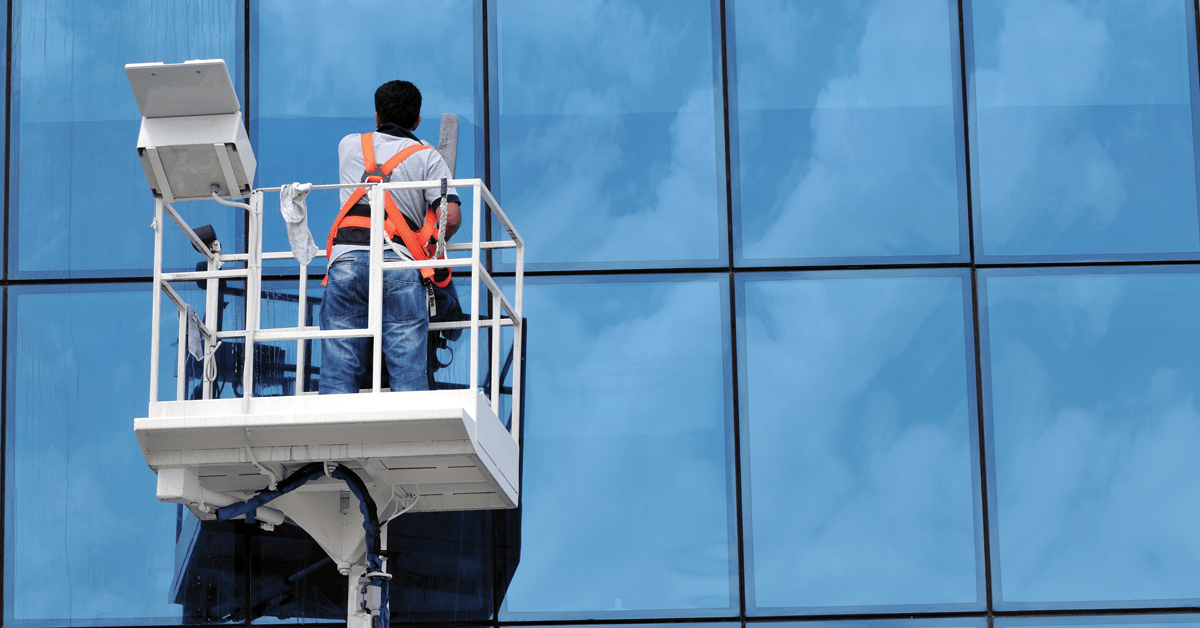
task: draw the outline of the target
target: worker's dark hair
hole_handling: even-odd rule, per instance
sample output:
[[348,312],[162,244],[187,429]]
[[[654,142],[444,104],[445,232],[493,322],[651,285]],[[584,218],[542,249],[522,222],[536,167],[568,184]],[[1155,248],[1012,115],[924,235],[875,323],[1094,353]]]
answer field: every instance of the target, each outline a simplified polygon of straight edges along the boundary
[[415,85],[407,81],[394,80],[383,84],[375,91],[375,110],[379,117],[380,124],[393,123],[405,129],[410,129],[418,122],[422,101],[421,94]]

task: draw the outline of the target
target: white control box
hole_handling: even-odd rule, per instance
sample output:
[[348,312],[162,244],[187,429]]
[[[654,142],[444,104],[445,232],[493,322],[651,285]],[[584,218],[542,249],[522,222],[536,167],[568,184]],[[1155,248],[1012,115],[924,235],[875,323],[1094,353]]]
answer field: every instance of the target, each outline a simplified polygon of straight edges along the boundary
[[248,197],[256,167],[256,162],[242,118],[236,93],[224,60],[189,60],[180,64],[142,63],[125,65],[126,73],[143,117],[138,142],[138,154],[153,194],[169,202],[210,198],[215,184],[218,195],[236,200]]

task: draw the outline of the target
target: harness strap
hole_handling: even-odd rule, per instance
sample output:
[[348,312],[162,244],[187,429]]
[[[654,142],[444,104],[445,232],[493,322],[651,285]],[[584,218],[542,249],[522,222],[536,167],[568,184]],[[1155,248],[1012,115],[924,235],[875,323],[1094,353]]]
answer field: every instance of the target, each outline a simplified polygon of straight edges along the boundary
[[374,154],[373,145],[373,133],[366,133],[361,135],[361,143],[364,159],[364,170],[369,173],[375,171],[377,167]]
[[[418,233],[413,233],[390,194],[384,194],[385,214],[384,229],[387,237],[394,238],[398,234],[416,260],[423,261],[429,259],[429,253],[419,243],[428,241],[436,236],[436,218],[432,210],[427,210],[424,224]],[[373,133],[364,133],[361,138],[366,176],[365,180],[369,182],[381,182],[400,164],[415,153],[433,148],[424,144],[414,144],[400,151],[387,160],[381,169],[376,162],[373,147]],[[347,216],[353,206],[366,195],[366,187],[358,187],[352,193],[341,209],[332,226],[327,241],[326,254],[331,253],[336,233],[343,227],[370,228],[370,217]],[[420,274],[433,281],[434,269],[422,268]],[[448,285],[448,276],[443,282],[434,282],[441,287]],[[327,282],[327,275],[322,282],[323,287]]]

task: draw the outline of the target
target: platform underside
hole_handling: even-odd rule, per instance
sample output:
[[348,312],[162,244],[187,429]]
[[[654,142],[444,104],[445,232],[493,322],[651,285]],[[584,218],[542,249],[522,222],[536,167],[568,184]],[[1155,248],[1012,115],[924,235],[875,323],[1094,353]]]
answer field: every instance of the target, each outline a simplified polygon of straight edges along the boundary
[[[267,487],[270,480],[259,465],[281,479],[310,462],[334,462],[346,465],[363,478],[381,509],[391,497],[394,486],[400,496],[418,496],[412,512],[514,508],[518,501],[518,446],[480,393],[454,390],[262,398],[150,403],[150,417],[135,419],[135,432],[148,465],[163,477],[162,470],[194,470],[201,487],[242,500]],[[322,478],[300,487],[297,492],[326,492],[332,500],[346,488],[343,482]]]

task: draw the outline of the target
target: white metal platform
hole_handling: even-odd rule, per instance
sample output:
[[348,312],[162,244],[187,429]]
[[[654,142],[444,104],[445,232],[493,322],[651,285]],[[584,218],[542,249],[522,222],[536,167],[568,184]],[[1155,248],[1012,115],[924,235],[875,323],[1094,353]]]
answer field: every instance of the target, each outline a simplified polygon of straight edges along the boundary
[[[270,478],[258,469],[255,461],[282,479],[304,464],[323,461],[340,462],[358,471],[368,485],[383,487],[381,505],[393,487],[417,498],[411,512],[511,508],[517,505],[519,449],[482,394],[455,390],[397,393],[257,398],[251,400],[248,414],[241,414],[241,399],[152,403],[149,417],[135,419],[134,429],[147,463],[158,473],[166,469],[194,467],[203,489],[242,496],[268,488]],[[338,491],[345,489],[341,482],[329,483]],[[184,503],[198,512],[199,503]],[[314,483],[303,490],[320,490]]]
[[[158,475],[158,499],[187,506],[199,519],[216,519],[215,508],[246,500],[310,462],[342,463],[356,472],[364,481],[381,511],[380,518],[399,513],[514,508],[518,501],[519,452],[517,444],[492,411],[485,396],[470,390],[253,398],[244,415],[242,398],[151,403],[149,417],[135,419],[134,429],[146,461]],[[258,519],[270,526],[287,522],[301,526],[343,567],[355,562],[364,553],[362,514],[343,500],[347,486],[341,481],[322,478],[280,497],[258,511]]]

